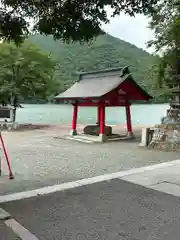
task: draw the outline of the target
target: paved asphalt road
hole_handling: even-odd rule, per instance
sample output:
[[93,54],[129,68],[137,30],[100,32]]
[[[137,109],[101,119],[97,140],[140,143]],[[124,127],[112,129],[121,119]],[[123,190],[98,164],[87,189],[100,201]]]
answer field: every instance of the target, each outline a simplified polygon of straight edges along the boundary
[[103,182],[77,188],[44,196],[2,204],[0,206],[10,213],[20,223],[39,238],[39,240],[128,240],[179,240],[180,236],[180,199],[172,196],[168,195],[117,179],[107,182]]

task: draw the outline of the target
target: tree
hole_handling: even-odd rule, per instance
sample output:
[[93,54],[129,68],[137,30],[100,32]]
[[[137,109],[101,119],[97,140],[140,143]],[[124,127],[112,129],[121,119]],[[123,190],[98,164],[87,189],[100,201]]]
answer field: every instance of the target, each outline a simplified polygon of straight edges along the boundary
[[167,86],[173,88],[176,84],[176,88],[178,83],[180,87],[180,1],[178,0],[169,1],[163,0],[158,4],[154,7],[152,13],[148,15],[151,19],[150,26],[153,30],[155,34],[155,39],[149,42],[149,46],[155,46],[155,50],[158,55],[159,53],[158,61],[154,69],[156,72],[156,77],[159,87]]
[[54,76],[54,71],[56,64],[48,54],[42,53],[39,49],[32,45],[25,43],[19,47],[13,44],[0,44],[0,100],[7,104],[11,104],[14,108],[14,121],[16,116],[16,109],[22,99],[26,100],[31,97],[46,99],[53,93],[57,90],[57,86],[56,81],[53,76]]
[[23,38],[29,34],[32,30],[39,33],[47,35],[49,34],[53,35],[55,39],[62,39],[66,41],[88,41],[102,33],[101,27],[101,23],[108,23],[108,8],[113,9],[113,16],[119,15],[122,11],[132,16],[137,13],[147,13],[161,0],[87,0],[51,0],[47,1],[43,0],[0,0],[0,31],[2,38],[9,40],[13,40],[17,43],[22,42]]

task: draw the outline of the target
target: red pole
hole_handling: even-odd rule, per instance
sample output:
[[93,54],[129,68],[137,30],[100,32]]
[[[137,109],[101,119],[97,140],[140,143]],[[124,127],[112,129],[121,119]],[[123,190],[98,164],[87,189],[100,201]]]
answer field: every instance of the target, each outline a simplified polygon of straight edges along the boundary
[[130,106],[131,105],[126,105],[126,114],[127,124],[127,128],[128,132],[132,132],[132,128],[131,119]]
[[104,136],[105,128],[105,106],[104,105],[100,105],[100,134],[103,134]]
[[75,134],[76,132],[77,118],[78,109],[78,106],[79,105],[75,104],[73,106],[73,112],[72,125],[72,129]]
[[100,113],[101,109],[99,105],[97,107],[97,123],[99,126],[100,122]]
[[12,172],[10,163],[9,159],[5,146],[2,136],[1,132],[0,135],[0,139],[2,146],[3,150],[6,160],[9,172],[9,179],[14,179],[13,173]]
[[2,174],[2,170],[1,167],[2,169],[1,157],[0,155],[0,177]]

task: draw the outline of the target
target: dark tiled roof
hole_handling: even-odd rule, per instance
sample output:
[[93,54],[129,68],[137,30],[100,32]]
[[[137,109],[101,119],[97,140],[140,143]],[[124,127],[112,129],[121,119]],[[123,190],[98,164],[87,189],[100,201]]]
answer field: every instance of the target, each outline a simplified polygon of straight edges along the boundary
[[80,73],[79,76],[79,81],[78,81],[68,89],[64,92],[60,94],[55,97],[57,99],[61,99],[61,100],[65,99],[94,98],[99,98],[103,96],[111,91],[117,87],[123,82],[127,79],[129,78],[130,74],[128,67],[123,67],[125,68],[115,68],[96,71],[84,73]]

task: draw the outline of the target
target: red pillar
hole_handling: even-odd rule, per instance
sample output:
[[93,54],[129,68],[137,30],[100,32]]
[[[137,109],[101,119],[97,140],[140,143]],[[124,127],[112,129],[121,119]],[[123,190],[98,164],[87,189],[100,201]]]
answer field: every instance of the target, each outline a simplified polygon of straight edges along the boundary
[[126,115],[127,125],[127,129],[128,133],[132,133],[132,128],[131,119],[130,106],[131,105],[126,105]]
[[102,103],[102,105],[100,105],[100,134],[103,135],[104,135],[105,129],[105,107]]
[[72,135],[77,135],[77,131],[76,128],[77,124],[77,120],[78,106],[79,105],[75,104],[73,106],[73,110],[72,125]]
[[100,125],[100,113],[101,109],[99,105],[97,107],[97,124]]

